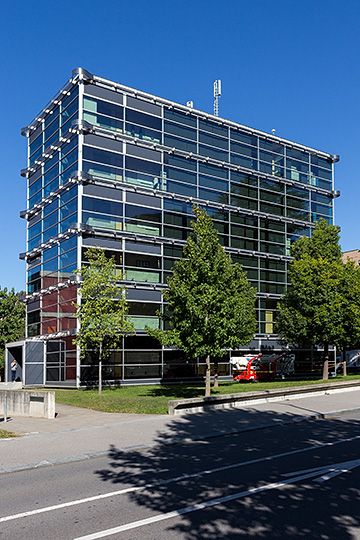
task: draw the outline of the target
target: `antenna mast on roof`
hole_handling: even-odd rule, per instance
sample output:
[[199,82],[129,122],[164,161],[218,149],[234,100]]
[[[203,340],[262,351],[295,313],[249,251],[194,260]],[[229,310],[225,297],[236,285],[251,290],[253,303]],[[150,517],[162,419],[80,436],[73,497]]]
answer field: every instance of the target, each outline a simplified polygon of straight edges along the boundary
[[221,80],[219,79],[214,82],[214,115],[217,116],[218,116],[219,112],[219,98],[221,95]]

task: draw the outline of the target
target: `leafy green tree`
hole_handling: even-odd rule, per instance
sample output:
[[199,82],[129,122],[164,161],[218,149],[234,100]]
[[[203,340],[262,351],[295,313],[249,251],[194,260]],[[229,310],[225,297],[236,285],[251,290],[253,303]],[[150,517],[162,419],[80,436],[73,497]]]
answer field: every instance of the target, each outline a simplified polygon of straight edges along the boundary
[[[244,272],[239,264],[234,264],[219,243],[218,235],[207,212],[195,206],[193,210],[197,221],[192,223],[193,232],[189,237],[183,251],[183,258],[175,262],[173,274],[168,281],[168,289],[163,292],[164,299],[167,303],[167,310],[159,316],[171,327],[167,330],[147,328],[148,333],[159,340],[162,345],[172,345],[182,349],[190,357],[206,357],[206,385],[205,396],[210,396],[210,357],[220,357],[226,354],[227,349],[250,343],[256,330],[255,304],[256,292],[250,285]],[[216,373],[214,385],[217,385],[218,378]]]
[[329,224],[324,220],[320,220],[317,224],[311,238],[303,237],[292,245],[291,254],[294,258],[290,266],[289,274],[290,284],[286,293],[278,304],[277,331],[288,343],[299,346],[312,345],[319,345],[324,347],[324,358],[323,379],[328,380],[328,350],[330,344],[341,348],[360,337],[360,275],[353,265],[342,263],[339,241],[340,228]]
[[329,261],[334,261],[341,262],[342,258],[341,248],[339,244],[340,238],[340,227],[329,224],[325,219],[321,219],[315,223],[315,228],[311,237],[303,236],[298,239],[291,247],[291,255],[297,260],[306,255],[307,255],[314,259],[325,259]]
[[5,354],[5,344],[17,341],[25,336],[25,305],[20,299],[20,295],[24,293],[16,293],[13,287],[9,292],[7,288],[2,289],[0,288],[0,373],[3,375]]
[[108,259],[102,249],[90,248],[84,253],[89,263],[76,271],[80,279],[79,294],[81,298],[80,304],[75,304],[77,309],[76,316],[80,323],[80,328],[74,343],[80,346],[82,355],[86,354],[86,349],[93,348],[98,355],[99,361],[98,371],[99,375],[99,395],[102,390],[102,363],[104,352],[110,348],[116,348],[122,335],[132,333],[134,329],[127,316],[128,307],[125,295],[125,287],[118,287],[117,283],[115,263],[113,259]]
[[341,288],[343,292],[342,297],[343,306],[342,307],[342,324],[339,333],[338,341],[335,343],[338,349],[343,351],[343,372],[346,376],[346,350],[353,348],[358,348],[360,344],[360,267],[355,265],[353,261],[349,260],[343,267],[341,282]]

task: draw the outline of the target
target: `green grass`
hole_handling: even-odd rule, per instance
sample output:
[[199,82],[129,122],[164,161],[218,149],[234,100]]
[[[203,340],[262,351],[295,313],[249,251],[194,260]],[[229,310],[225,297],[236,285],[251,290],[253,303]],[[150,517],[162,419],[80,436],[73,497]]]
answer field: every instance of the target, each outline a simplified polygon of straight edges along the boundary
[[[204,396],[204,384],[179,385],[132,386],[112,388],[104,388],[100,397],[97,389],[63,390],[55,390],[57,403],[87,408],[105,412],[150,414],[168,414],[168,401],[172,399],[179,399]],[[212,389],[212,395],[216,395],[238,393],[276,388],[283,388],[297,386],[318,384],[325,381],[318,379],[314,380],[278,381],[255,383],[237,383],[231,382],[221,383],[218,389]],[[360,375],[351,375],[346,377],[340,376],[329,379],[329,383],[343,380],[355,380],[360,379]]]
[[20,436],[16,434],[11,432],[0,429],[0,439],[13,437],[17,437]]

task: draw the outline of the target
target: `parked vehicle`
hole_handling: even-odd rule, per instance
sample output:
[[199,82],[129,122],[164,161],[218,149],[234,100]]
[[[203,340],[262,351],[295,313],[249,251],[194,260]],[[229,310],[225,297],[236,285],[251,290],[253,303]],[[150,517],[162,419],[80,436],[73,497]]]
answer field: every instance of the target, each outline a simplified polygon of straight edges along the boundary
[[274,380],[277,374],[283,378],[287,375],[293,373],[295,355],[288,355],[285,351],[284,353],[265,356],[260,353],[255,356],[250,356],[232,357],[230,361],[233,367],[233,380],[242,381],[252,381],[254,382],[268,380]]
[[[358,370],[360,369],[360,350],[356,349],[358,350],[354,350],[346,351],[345,356],[347,369],[351,369]],[[336,360],[336,373],[340,372],[341,373],[343,369],[343,356],[339,356]]]

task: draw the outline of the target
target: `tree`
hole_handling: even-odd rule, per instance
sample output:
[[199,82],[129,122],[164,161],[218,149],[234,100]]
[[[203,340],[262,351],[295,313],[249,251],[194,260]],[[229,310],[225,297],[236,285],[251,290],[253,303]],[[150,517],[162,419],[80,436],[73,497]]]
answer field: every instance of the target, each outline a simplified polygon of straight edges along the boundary
[[[159,315],[171,327],[167,330],[147,328],[148,333],[159,340],[162,345],[173,345],[183,350],[190,357],[206,357],[206,385],[205,396],[210,396],[210,357],[222,357],[228,350],[250,342],[256,330],[255,306],[256,292],[250,285],[244,272],[239,264],[234,264],[219,243],[217,232],[214,228],[211,219],[206,211],[194,206],[196,222],[192,222],[193,231],[189,237],[183,251],[183,258],[175,262],[173,274],[168,281],[168,289],[162,293],[167,305],[165,313]],[[217,385],[218,378],[216,373],[214,385]]]
[[360,344],[360,267],[355,265],[355,263],[349,259],[343,267],[341,286],[343,292],[342,322],[341,333],[339,329],[339,338],[337,346],[343,353],[343,372],[346,376],[346,350],[350,348],[357,348]]
[[320,345],[324,347],[324,358],[323,379],[328,380],[328,350],[330,344],[341,348],[352,340],[358,341],[360,334],[360,273],[351,263],[346,264],[342,262],[339,241],[340,228],[329,224],[324,220],[320,220],[316,225],[312,237],[301,237],[291,248],[291,254],[294,258],[290,266],[289,273],[290,284],[286,293],[278,304],[277,331],[288,343],[299,346],[310,345]]
[[74,342],[81,347],[82,355],[90,347],[97,351],[99,362],[98,366],[99,380],[99,395],[102,390],[102,362],[105,351],[116,346],[122,335],[132,333],[134,329],[127,316],[127,302],[125,296],[125,287],[117,287],[115,263],[113,259],[108,259],[102,249],[90,248],[84,253],[89,263],[76,271],[81,281],[79,292],[81,299],[80,304],[75,304],[77,309],[76,316],[80,323],[80,328]]
[[20,295],[24,293],[16,293],[13,287],[9,292],[7,288],[2,289],[0,288],[0,372],[3,372],[5,355],[5,344],[8,343],[17,341],[25,336],[25,305],[20,299]]

